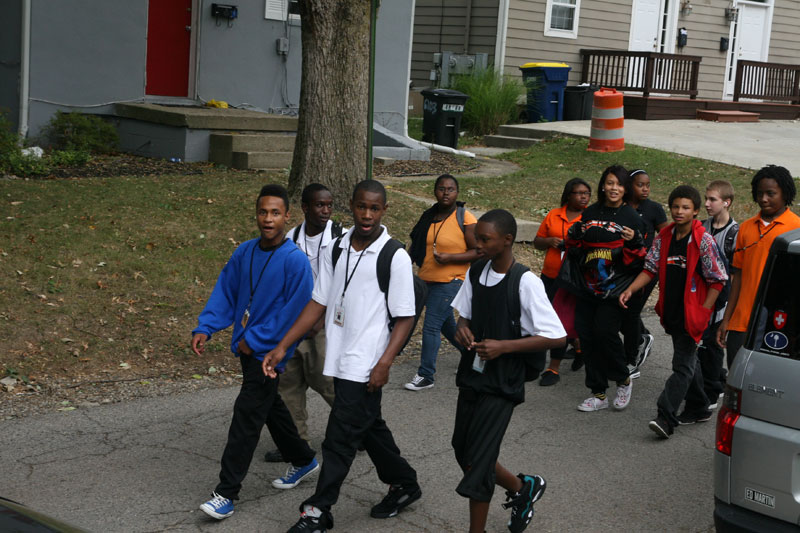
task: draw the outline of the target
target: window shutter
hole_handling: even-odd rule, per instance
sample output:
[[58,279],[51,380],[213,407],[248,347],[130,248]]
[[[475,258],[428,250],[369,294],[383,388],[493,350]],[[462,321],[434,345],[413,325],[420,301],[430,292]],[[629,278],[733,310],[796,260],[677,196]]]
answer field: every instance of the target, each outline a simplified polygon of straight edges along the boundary
[[285,21],[287,18],[288,0],[266,0],[265,13],[265,19]]

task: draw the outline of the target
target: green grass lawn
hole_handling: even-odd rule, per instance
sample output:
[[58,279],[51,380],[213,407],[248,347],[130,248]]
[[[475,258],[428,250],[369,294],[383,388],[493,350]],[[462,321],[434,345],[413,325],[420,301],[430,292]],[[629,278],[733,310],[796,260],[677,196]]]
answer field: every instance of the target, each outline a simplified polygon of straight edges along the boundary
[[[611,164],[620,164],[631,170],[644,167],[651,178],[651,199],[665,205],[671,189],[680,184],[692,184],[703,194],[707,183],[715,179],[725,179],[733,183],[736,194],[732,213],[737,220],[743,220],[758,212],[752,200],[749,184],[754,171],[733,166],[652,149],[628,145],[624,151],[613,153],[587,152],[588,140],[564,137],[547,140],[525,149],[505,154],[501,157],[520,165],[521,170],[498,179],[460,178],[460,199],[481,210],[497,207],[507,208],[518,217],[531,220],[541,220],[550,209],[558,206],[564,183],[574,177],[581,177],[591,184],[593,196],[603,170]],[[394,189],[432,197],[433,180],[395,184]],[[705,211],[701,209],[700,217],[705,219]]]
[[[135,376],[170,375],[176,367],[183,377],[206,372],[210,366],[239,371],[229,352],[229,333],[215,335],[201,359],[188,350],[189,335],[223,265],[239,242],[255,237],[254,201],[261,186],[268,182],[286,183],[286,175],[216,171],[199,175],[45,180],[2,179],[0,185],[0,376],[10,373],[38,380],[95,377],[125,369]],[[517,173],[494,179],[461,178],[461,199],[479,209],[505,207],[521,218],[538,220],[558,203],[564,181],[579,175],[595,186],[604,167],[613,163],[647,168],[653,180],[652,198],[663,203],[674,185],[689,182],[702,190],[708,181],[721,177],[733,182],[738,194],[733,215],[740,221],[757,212],[748,192],[753,171],[633,146],[618,154],[587,153],[586,140],[566,138],[548,141],[504,156],[522,167]],[[390,208],[384,220],[392,235],[404,240],[425,206],[396,192],[409,191],[432,199],[432,180],[417,182],[394,183],[389,192]],[[541,255],[524,245],[515,248],[518,257],[537,271]],[[350,216],[341,212],[334,216],[349,226]],[[294,206],[292,225],[299,220],[301,210]]]

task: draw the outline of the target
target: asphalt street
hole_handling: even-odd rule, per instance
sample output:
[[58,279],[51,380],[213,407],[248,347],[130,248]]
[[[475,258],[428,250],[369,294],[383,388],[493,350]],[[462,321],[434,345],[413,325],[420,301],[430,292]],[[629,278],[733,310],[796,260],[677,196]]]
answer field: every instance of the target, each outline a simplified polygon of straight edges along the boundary
[[[308,481],[291,490],[274,490],[268,482],[282,474],[286,466],[263,463],[263,453],[273,446],[265,430],[233,516],[218,523],[197,509],[214,488],[237,387],[86,408],[0,423],[0,455],[3,459],[0,494],[89,530],[99,532],[199,531],[206,532],[283,532],[298,519],[298,504],[313,491],[314,481]],[[547,388],[528,383],[526,402],[517,407],[501,450],[501,462],[514,472],[539,473],[549,482],[528,531],[713,531],[712,459],[714,451],[714,422],[682,427],[667,441],[657,440],[646,424],[655,414],[655,401],[670,371],[671,343],[651,313],[644,320],[657,337],[654,349],[633,389],[633,400],[625,411],[578,412],[576,406],[588,395],[583,372],[571,372],[565,360],[560,384]],[[467,502],[453,491],[460,477],[450,444],[457,391],[454,384],[456,353],[451,349],[441,354],[435,388],[413,393],[401,388],[415,373],[416,363],[410,357],[395,366],[383,397],[384,415],[404,455],[417,470],[424,496],[392,520],[371,520],[368,509],[386,493],[367,456],[359,453],[334,511],[336,532],[448,532],[467,531]],[[322,438],[329,407],[313,392],[310,396],[310,433],[317,450]],[[506,531],[507,512],[500,507],[505,495],[498,489],[492,502],[487,532]]]

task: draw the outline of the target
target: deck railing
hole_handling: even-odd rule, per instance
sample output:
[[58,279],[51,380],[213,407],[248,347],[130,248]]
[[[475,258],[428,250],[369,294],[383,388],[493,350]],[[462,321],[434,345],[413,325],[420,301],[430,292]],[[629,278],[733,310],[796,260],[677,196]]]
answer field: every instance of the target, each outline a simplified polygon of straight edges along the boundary
[[733,99],[737,102],[740,98],[749,98],[782,101],[789,101],[793,104],[800,104],[800,65],[780,64],[776,63],[739,60],[737,66]]
[[687,95],[693,99],[697,97],[698,75],[701,56],[615,50],[581,49],[583,67],[581,75],[581,82],[627,91],[641,91],[645,97],[653,93],[676,95]]

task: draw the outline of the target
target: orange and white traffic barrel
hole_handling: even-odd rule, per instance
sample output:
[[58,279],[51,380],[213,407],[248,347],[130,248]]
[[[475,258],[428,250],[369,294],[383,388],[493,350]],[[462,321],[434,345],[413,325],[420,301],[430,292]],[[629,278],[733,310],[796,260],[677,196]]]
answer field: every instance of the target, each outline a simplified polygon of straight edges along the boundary
[[590,138],[588,150],[599,152],[614,152],[624,150],[624,127],[623,94],[614,89],[606,88],[600,88],[594,95]]

